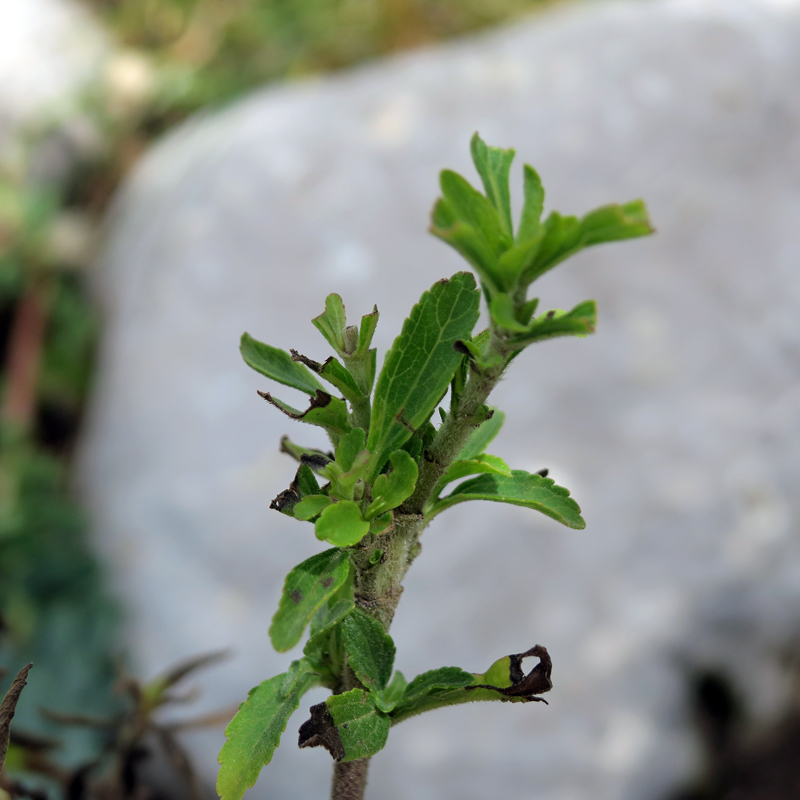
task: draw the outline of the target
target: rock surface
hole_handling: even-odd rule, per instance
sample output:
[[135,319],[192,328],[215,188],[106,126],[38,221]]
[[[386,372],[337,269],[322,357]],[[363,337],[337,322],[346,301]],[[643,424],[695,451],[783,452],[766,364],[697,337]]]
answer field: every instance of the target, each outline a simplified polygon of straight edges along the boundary
[[[130,645],[145,673],[199,651],[230,645],[237,657],[207,677],[206,706],[239,702],[249,687],[286,667],[290,657],[272,653],[265,633],[287,570],[320,548],[308,530],[268,509],[270,499],[289,482],[293,465],[276,451],[281,433],[303,436],[255,395],[267,383],[240,363],[236,345],[243,329],[276,345],[324,358],[327,347],[309,323],[330,291],[340,292],[354,318],[378,304],[382,316],[375,341],[384,353],[412,304],[431,283],[464,267],[453,252],[424,233],[440,167],[470,172],[467,144],[475,128],[492,144],[511,146],[544,177],[549,207],[576,214],[606,202],[646,197],[659,235],[584,253],[540,282],[543,304],[566,309],[590,296],[600,303],[596,336],[541,344],[520,358],[494,398],[509,418],[493,449],[516,468],[548,468],[582,505],[589,527],[576,533],[523,509],[476,503],[441,516],[424,539],[424,555],[411,572],[393,630],[405,675],[452,663],[479,672],[499,656],[543,643],[554,659],[551,706],[462,706],[402,724],[373,765],[371,797],[536,800],[655,800],[696,766],[698,757],[689,726],[684,674],[695,665],[723,665],[738,680],[754,714],[766,718],[781,705],[781,672],[768,654],[796,634],[800,620],[800,381],[800,134],[800,17],[796,3],[662,1],[567,8],[482,37],[423,51],[319,81],[267,90],[219,114],[195,119],[153,150],[123,193],[110,226],[100,289],[108,320],[96,396],[82,459],[82,477],[98,537],[130,607]],[[330,763],[326,753],[294,748],[300,713],[291,721],[281,748],[250,797],[324,797]],[[210,779],[221,734],[194,742]]]

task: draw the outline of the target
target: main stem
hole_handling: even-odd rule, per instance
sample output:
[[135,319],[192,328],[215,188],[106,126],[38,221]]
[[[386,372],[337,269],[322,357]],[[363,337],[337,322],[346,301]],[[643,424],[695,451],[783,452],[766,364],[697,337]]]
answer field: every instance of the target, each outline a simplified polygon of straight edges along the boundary
[[[495,367],[482,371],[472,368],[457,407],[447,415],[429,450],[425,453],[414,493],[393,515],[393,521],[389,531],[379,535],[369,535],[351,550],[351,559],[354,569],[354,600],[360,609],[379,621],[388,632],[403,590],[402,582],[411,564],[421,550],[419,539],[427,523],[423,512],[437,482],[461,450],[475,427],[483,421],[480,412],[491,392],[497,384],[510,358],[510,352],[504,345],[504,341],[493,333],[484,353],[484,360],[489,361],[496,356],[501,357]],[[370,759],[361,759],[351,762],[335,763],[331,791],[331,800],[363,800]],[[361,686],[349,665],[345,664],[338,694]]]

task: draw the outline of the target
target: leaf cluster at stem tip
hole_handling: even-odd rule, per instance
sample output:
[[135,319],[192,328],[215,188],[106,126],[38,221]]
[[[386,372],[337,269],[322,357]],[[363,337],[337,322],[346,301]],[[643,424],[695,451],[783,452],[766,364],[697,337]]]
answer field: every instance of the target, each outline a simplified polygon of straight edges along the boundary
[[[459,252],[478,275],[463,271],[433,284],[412,308],[378,371],[377,349],[371,346],[379,317],[377,307],[349,326],[342,297],[331,293],[313,323],[333,351],[320,360],[292,349],[283,350],[243,334],[240,347],[244,361],[261,375],[306,397],[298,408],[266,390],[258,394],[291,419],[323,429],[330,444],[322,448],[305,446],[283,436],[281,450],[296,461],[294,477],[270,507],[299,521],[312,523],[316,537],[331,546],[295,567],[288,575],[269,633],[276,650],[289,651],[310,631],[302,654],[287,671],[254,687],[227,729],[218,784],[221,800],[238,800],[270,760],[288,720],[307,690],[322,685],[335,694],[311,708],[311,717],[300,727],[300,747],[324,746],[338,762],[368,758],[384,746],[390,727],[412,715],[445,705],[476,700],[533,701],[550,688],[550,660],[543,646],[499,660],[481,675],[450,667],[423,673],[409,683],[394,668],[395,646],[387,631],[405,572],[418,551],[419,534],[434,517],[458,503],[480,500],[528,507],[574,530],[585,527],[577,502],[543,470],[535,474],[512,468],[500,457],[486,451],[504,424],[504,414],[486,401],[511,362],[529,344],[561,336],[585,336],[595,330],[596,304],[589,299],[568,310],[539,311],[539,299],[528,295],[533,282],[576,252],[598,244],[645,236],[653,231],[642,200],[604,206],[579,217],[543,212],[545,195],[538,173],[527,164],[522,169],[523,205],[515,225],[509,178],[515,151],[487,146],[475,133],[470,148],[483,191],[450,169],[440,173],[441,194],[432,211],[431,232]],[[488,328],[475,332],[481,296],[488,307]],[[522,659],[537,656],[540,663],[525,676]]]

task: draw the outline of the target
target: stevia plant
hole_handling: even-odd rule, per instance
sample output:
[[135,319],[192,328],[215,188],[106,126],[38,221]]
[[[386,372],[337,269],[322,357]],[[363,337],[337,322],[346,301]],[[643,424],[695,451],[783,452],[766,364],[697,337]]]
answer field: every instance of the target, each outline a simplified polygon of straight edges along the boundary
[[[402,591],[402,580],[419,552],[420,535],[437,515],[459,503],[481,499],[532,508],[571,528],[585,528],[578,504],[548,476],[510,468],[503,459],[486,451],[503,424],[504,414],[486,402],[512,361],[529,345],[560,336],[585,336],[595,330],[595,303],[589,299],[569,311],[549,310],[538,314],[539,299],[527,297],[531,283],[572,255],[592,245],[643,236],[653,232],[642,201],[601,207],[580,218],[552,212],[542,221],[544,191],[535,169],[523,166],[524,207],[514,230],[508,178],[515,151],[489,147],[476,134],[471,141],[472,157],[485,193],[451,170],[441,172],[441,196],[433,208],[431,232],[457,250],[477,272],[480,290],[471,272],[460,272],[431,286],[415,305],[377,372],[377,350],[370,346],[378,320],[378,308],[362,317],[360,326],[348,325],[341,296],[328,295],[324,312],[312,320],[335,353],[320,363],[297,352],[278,349],[243,334],[240,352],[248,365],[266,377],[309,395],[308,409],[297,410],[267,391],[259,394],[290,418],[323,428],[331,441],[331,452],[304,447],[284,436],[280,448],[299,463],[293,481],[273,500],[272,509],[312,525],[317,538],[331,546],[291,570],[270,629],[272,644],[281,653],[295,647],[310,628],[302,655],[284,672],[255,686],[227,728],[217,786],[221,800],[239,800],[270,761],[290,717],[309,688],[321,686],[333,692],[325,702],[313,706],[299,730],[299,747],[324,746],[334,758],[332,800],[358,800],[364,796],[369,759],[384,747],[391,727],[415,715],[445,706],[476,701],[532,702],[551,689],[551,662],[546,649],[540,645],[496,660],[483,674],[454,667],[435,668],[408,681],[394,666],[396,646],[388,632]],[[475,333],[481,294],[488,305],[490,327]],[[525,675],[521,661],[534,655],[540,662]]]

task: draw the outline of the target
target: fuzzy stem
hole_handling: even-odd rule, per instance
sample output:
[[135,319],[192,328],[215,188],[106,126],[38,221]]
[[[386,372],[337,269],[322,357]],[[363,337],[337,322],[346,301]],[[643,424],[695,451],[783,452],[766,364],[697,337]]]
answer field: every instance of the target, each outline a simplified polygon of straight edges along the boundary
[[370,759],[361,759],[343,763],[335,763],[334,768],[331,789],[331,800],[363,800],[367,781],[367,776]]
[[[462,448],[476,424],[476,416],[500,378],[509,361],[509,353],[501,338],[493,334],[484,353],[485,361],[500,356],[497,365],[483,372],[472,370],[456,409],[449,414],[440,429],[423,464],[414,494],[395,512],[391,528],[381,535],[369,535],[350,551],[355,577],[355,602],[360,609],[382,623],[385,630],[389,629],[403,590],[402,582],[411,564],[421,550],[419,539],[427,523],[422,513],[438,480]],[[330,800],[363,800],[366,784],[369,759],[335,764]],[[340,692],[360,685],[348,664],[344,664]]]

